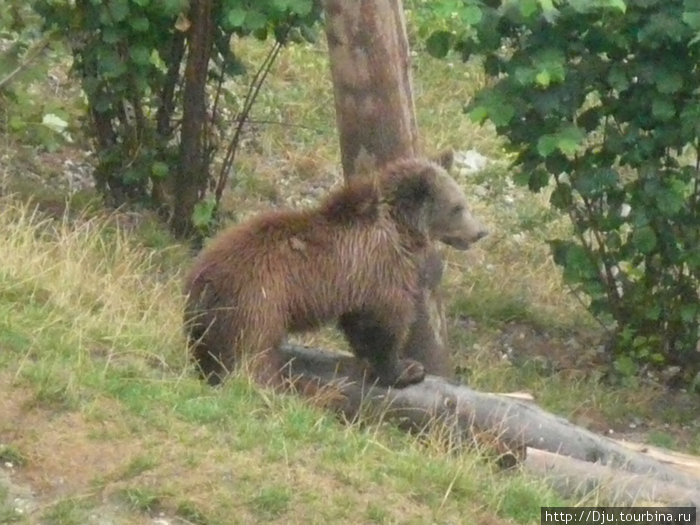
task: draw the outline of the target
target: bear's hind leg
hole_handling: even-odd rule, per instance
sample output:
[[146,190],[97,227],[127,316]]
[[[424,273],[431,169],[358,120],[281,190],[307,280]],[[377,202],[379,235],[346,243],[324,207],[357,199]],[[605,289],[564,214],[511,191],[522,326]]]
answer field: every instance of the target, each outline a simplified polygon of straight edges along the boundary
[[339,324],[356,356],[369,362],[381,385],[401,388],[422,381],[425,375],[425,371],[421,363],[413,359],[399,359],[399,350],[408,328],[403,319],[383,320],[381,316],[375,315],[368,312],[351,312],[340,316]]
[[223,316],[218,316],[209,312],[197,312],[193,311],[186,314],[185,324],[192,356],[202,377],[212,386],[220,384],[232,369],[234,364],[233,354],[230,350],[232,346],[231,338],[224,325],[228,320]]
[[240,335],[235,345],[236,351],[236,359],[243,367],[246,373],[255,380],[258,385],[275,388],[286,388],[289,384],[289,371],[280,347],[285,335],[284,322],[270,315],[263,318],[252,318],[248,316],[248,324]]

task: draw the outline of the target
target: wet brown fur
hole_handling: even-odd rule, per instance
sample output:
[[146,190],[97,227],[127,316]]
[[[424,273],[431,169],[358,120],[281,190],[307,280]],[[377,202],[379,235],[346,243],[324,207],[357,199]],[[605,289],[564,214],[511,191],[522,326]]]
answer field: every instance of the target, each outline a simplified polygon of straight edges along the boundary
[[279,385],[283,380],[283,363],[278,348],[287,333],[313,329],[337,318],[357,356],[368,360],[382,383],[400,386],[421,380],[424,372],[418,367],[401,377],[413,363],[400,363],[398,356],[415,316],[415,301],[421,285],[421,267],[430,246],[425,215],[425,202],[430,198],[436,165],[426,160],[412,159],[395,163],[374,181],[356,181],[334,192],[317,208],[301,211],[278,211],[266,213],[223,232],[206,247],[195,262],[186,279],[187,302],[185,320],[194,356],[203,374],[212,383],[217,383],[239,363],[246,363],[259,381]]

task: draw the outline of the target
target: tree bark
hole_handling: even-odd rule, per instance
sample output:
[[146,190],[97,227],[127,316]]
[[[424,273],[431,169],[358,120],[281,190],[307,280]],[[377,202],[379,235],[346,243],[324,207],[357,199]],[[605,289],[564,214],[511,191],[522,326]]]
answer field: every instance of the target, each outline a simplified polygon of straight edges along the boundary
[[204,160],[203,136],[206,131],[206,85],[208,66],[212,48],[214,29],[212,7],[213,0],[192,0],[190,11],[191,24],[188,36],[188,55],[185,70],[185,80],[183,92],[183,112],[180,155],[180,163],[175,175],[174,206],[172,221],[172,229],[178,236],[187,236],[193,232],[192,214],[196,204],[205,190],[208,177],[207,164]]
[[340,136],[342,165],[346,179],[350,179],[357,173],[379,166],[397,158],[416,154],[418,138],[410,73],[409,53],[401,0],[361,0],[350,2],[339,0],[325,0],[326,27],[335,97],[336,117]]
[[[326,28],[343,170],[346,181],[381,167],[393,159],[418,155],[418,137],[411,80],[410,55],[401,0],[324,0]],[[435,250],[425,274],[438,274],[437,280],[427,279],[416,301],[416,320],[411,328],[403,355],[422,361],[428,373],[446,376],[453,375],[446,343],[446,328],[443,307],[437,290],[442,268],[441,255]]]

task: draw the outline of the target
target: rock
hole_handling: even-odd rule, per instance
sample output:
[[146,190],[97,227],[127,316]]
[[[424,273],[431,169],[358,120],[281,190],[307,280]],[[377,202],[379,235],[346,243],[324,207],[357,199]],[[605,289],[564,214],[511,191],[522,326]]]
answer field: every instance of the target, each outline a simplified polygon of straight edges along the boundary
[[464,151],[456,151],[454,157],[454,164],[460,175],[468,175],[482,170],[489,164],[490,160],[489,158],[481,154],[475,150],[468,150]]

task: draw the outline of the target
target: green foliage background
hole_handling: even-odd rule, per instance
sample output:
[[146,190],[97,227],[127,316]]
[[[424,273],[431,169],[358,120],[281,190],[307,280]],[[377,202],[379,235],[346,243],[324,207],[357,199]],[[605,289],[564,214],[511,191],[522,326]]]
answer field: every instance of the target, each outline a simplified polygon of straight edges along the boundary
[[[191,50],[194,19],[187,0],[76,0],[36,0],[33,5],[42,18],[45,28],[61,35],[70,46],[74,59],[74,67],[86,96],[99,160],[95,175],[98,188],[112,204],[119,205],[126,202],[145,203],[174,215],[191,212],[194,225],[205,226],[216,209],[211,195],[216,184],[209,169],[227,142],[237,118],[244,118],[244,103],[233,94],[229,81],[245,71],[231,41],[234,36],[253,36],[262,40],[271,35],[279,42],[313,38],[312,27],[320,15],[320,5],[312,0],[271,0],[252,2],[232,0],[211,3],[214,32],[211,52],[206,50],[207,88],[205,96],[206,121],[197,140],[201,151],[201,173],[188,174],[196,183],[197,200],[201,204],[192,211],[177,209],[177,198],[171,196],[181,189],[173,187],[174,172],[185,163],[180,133],[187,125],[188,114],[184,107],[197,101],[185,100],[183,85],[193,80],[184,73],[187,56]],[[233,118],[223,110],[224,103],[235,114]]]
[[536,192],[553,183],[551,204],[571,216],[575,238],[550,241],[556,262],[563,266],[566,282],[590,296],[590,309],[598,317],[614,326],[613,353],[615,367],[626,376],[636,373],[639,365],[680,365],[683,379],[693,380],[700,371],[698,334],[700,311],[700,185],[699,164],[700,113],[698,56],[700,49],[700,2],[696,0],[530,0],[495,2],[444,0],[432,4],[418,3],[418,9],[440,14],[447,22],[427,38],[427,49],[437,57],[454,51],[466,60],[477,54],[494,82],[468,103],[467,111],[476,122],[491,121],[505,137],[520,169],[516,179]]

